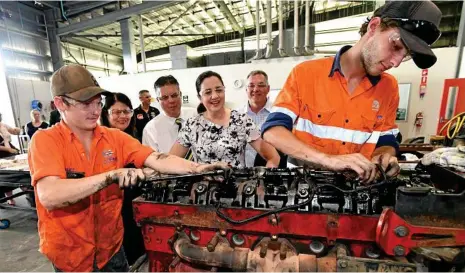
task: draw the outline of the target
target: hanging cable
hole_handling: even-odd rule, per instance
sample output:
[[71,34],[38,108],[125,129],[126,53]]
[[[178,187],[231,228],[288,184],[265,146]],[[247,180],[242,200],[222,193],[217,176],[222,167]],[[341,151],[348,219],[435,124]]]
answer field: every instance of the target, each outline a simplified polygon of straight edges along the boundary
[[64,0],[60,0],[60,5],[63,18],[67,21],[68,21],[68,19],[64,10],[63,1]]

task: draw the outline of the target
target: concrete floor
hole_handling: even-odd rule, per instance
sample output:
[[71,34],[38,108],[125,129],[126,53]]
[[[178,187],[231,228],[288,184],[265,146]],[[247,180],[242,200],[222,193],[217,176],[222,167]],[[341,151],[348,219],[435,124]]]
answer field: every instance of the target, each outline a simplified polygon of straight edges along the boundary
[[[35,211],[27,211],[16,209],[0,209],[0,219],[9,219],[12,225],[7,229],[0,229],[0,255],[1,259],[0,266],[0,272],[21,272],[25,271],[34,272],[48,272],[53,271],[51,264],[38,250],[39,240],[37,229],[37,217]],[[15,199],[17,206],[29,206],[23,195]]]

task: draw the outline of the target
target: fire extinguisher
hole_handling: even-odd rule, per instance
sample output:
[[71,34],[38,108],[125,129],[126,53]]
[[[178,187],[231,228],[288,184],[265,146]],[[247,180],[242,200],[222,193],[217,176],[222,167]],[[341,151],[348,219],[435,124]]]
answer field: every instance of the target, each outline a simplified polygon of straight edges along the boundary
[[414,125],[419,128],[422,126],[423,120],[423,114],[422,112],[418,112],[416,115]]

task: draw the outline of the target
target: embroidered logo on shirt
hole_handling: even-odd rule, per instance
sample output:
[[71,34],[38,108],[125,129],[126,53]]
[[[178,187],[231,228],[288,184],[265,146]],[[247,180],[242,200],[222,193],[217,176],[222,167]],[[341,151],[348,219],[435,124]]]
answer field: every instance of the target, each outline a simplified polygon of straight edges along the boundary
[[112,162],[116,162],[116,156],[115,156],[113,151],[111,150],[105,150],[102,152],[104,164],[108,164]]
[[374,111],[378,111],[380,107],[380,105],[379,101],[375,100],[373,100],[372,106],[372,110]]

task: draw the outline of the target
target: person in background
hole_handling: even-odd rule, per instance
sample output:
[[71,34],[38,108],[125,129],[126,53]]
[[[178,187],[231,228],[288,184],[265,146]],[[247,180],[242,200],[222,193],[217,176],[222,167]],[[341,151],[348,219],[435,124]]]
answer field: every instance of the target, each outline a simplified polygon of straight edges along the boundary
[[137,137],[141,143],[142,141],[142,137],[143,131],[147,123],[154,118],[160,114],[160,111],[155,107],[151,107],[151,96],[149,90],[141,90],[139,93],[139,99],[141,103],[139,107],[134,110],[135,122]]
[[56,107],[53,101],[50,102],[52,103],[50,103],[52,111],[50,112],[49,121],[49,125],[50,127],[59,122],[60,122],[61,118],[60,113]]
[[[268,76],[263,70],[255,70],[250,72],[247,78],[248,83],[246,88],[246,92],[248,97],[248,102],[242,107],[238,109],[238,112],[247,114],[260,129],[271,111],[272,104],[268,97],[270,86],[268,80]],[[246,147],[246,167],[262,166],[266,166],[266,161],[248,144]],[[280,167],[287,167],[286,157],[281,155]]]
[[[2,115],[0,112],[0,158],[4,158],[12,156],[19,154],[19,149],[18,149],[12,145],[11,140],[11,135],[18,135],[22,132],[20,128],[12,127],[2,122]],[[12,191],[8,190],[3,193],[8,197],[12,195]],[[10,205],[14,205],[16,204],[13,198],[12,200],[8,200],[8,204]]]
[[58,109],[56,109],[50,112],[49,127],[50,125],[50,127],[59,122],[60,122],[61,118],[60,111],[59,113]]
[[[97,125],[103,108],[102,95],[112,94],[100,88],[96,80],[90,72],[82,66],[73,64],[60,67],[51,77],[51,91],[54,101],[62,116],[62,121],[51,128],[37,131],[32,140],[28,155],[32,186],[35,192],[38,218],[38,230],[40,238],[40,251],[51,261],[55,271],[95,271],[116,272],[129,271],[128,263],[122,246],[123,238],[123,226],[121,212],[123,200],[123,188],[135,186],[148,175],[152,175],[156,172],[175,174],[200,173],[226,167],[223,163],[204,165],[188,161],[181,158],[155,152],[149,147],[144,146],[135,139],[120,130]],[[145,166],[149,169],[123,168],[132,162],[137,168]]]
[[31,122],[27,123],[25,127],[26,131],[26,133],[29,137],[29,139],[32,139],[32,137],[36,131],[40,129],[44,129],[48,128],[48,124],[42,120],[40,111],[36,109],[34,109],[30,111]]
[[246,114],[242,114],[234,110],[225,108],[225,89],[223,81],[220,75],[210,70],[200,74],[196,81],[196,88],[198,96],[207,111],[188,119],[182,128],[179,133],[177,142],[172,147],[170,153],[182,157],[191,149],[193,154],[194,161],[205,163],[219,161],[225,162],[236,168],[245,168],[245,148],[248,142],[263,157],[267,160],[266,167],[277,167],[279,163],[280,159],[279,155],[273,147],[261,139],[259,130],[254,123]]
[[195,115],[195,109],[187,108],[181,108],[181,93],[178,81],[173,76],[169,75],[167,76],[162,76],[155,81],[154,86],[157,98],[163,111],[161,115],[159,115],[150,121],[145,127],[143,132],[142,143],[151,147],[155,150],[164,153],[168,153],[173,145],[176,141],[179,131],[182,127],[182,124],[189,118]]
[[0,158],[2,158],[17,154],[19,153],[19,150],[12,145],[11,140],[11,135],[18,135],[21,133],[21,129],[16,127],[12,127],[6,124],[2,121],[2,115],[0,112]]
[[[129,265],[131,265],[141,256],[145,253],[145,247],[141,230],[137,225],[134,219],[132,204],[132,200],[141,195],[141,191],[138,187],[124,189],[124,196],[121,214],[122,214],[124,230],[123,245]],[[100,119],[100,125],[112,128],[116,128],[133,137],[136,137],[135,124],[133,117],[133,108],[130,100],[124,93],[114,93],[111,95],[106,96]],[[130,164],[125,168],[135,168],[134,164]]]
[[113,93],[112,95],[106,96],[100,119],[100,124],[107,127],[112,128],[116,128],[124,132],[133,137],[136,137],[135,119],[134,121],[133,117],[134,111],[130,100],[125,94],[121,93]]
[[398,84],[395,78],[384,72],[412,58],[417,67],[424,69],[431,67],[437,60],[430,46],[440,37],[439,23],[442,15],[440,9],[431,1],[386,1],[360,28],[361,39],[353,46],[345,46],[333,57],[303,62],[292,70],[283,88],[276,99],[273,110],[262,127],[262,132],[264,139],[282,152],[307,164],[316,164],[326,169],[337,171],[353,170],[365,184],[371,182],[376,178],[378,169],[375,164],[380,165],[388,177],[396,176],[400,169],[396,156],[398,148],[396,136],[399,131],[395,122],[399,101]]

